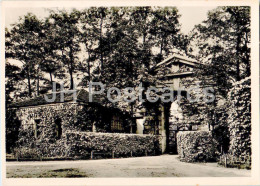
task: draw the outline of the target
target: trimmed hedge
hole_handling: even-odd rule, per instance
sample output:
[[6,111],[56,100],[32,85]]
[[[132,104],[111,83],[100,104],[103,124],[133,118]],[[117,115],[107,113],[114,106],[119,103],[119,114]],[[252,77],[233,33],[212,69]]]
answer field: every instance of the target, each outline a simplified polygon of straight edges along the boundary
[[177,133],[177,148],[179,156],[181,161],[190,162],[204,162],[215,161],[218,156],[217,147],[216,141],[214,140],[210,131],[181,131]]
[[117,133],[104,133],[82,132],[67,132],[66,135],[67,146],[71,147],[70,148],[70,156],[83,158],[88,156],[91,151],[99,152],[104,153],[114,153],[115,157],[120,157],[139,156],[150,155],[159,152],[159,142],[158,137],[150,135],[127,134]]
[[101,158],[109,158],[116,157],[114,158],[124,157],[139,156],[152,155],[159,154],[160,150],[159,143],[159,139],[157,136],[151,135],[125,134],[119,133],[99,133],[87,132],[67,131],[62,138],[53,143],[49,143],[48,141],[36,141],[34,147],[30,148],[22,146],[16,150],[16,156],[21,159],[28,158],[41,157],[41,159],[47,158],[68,159],[89,159],[92,153],[94,159]]

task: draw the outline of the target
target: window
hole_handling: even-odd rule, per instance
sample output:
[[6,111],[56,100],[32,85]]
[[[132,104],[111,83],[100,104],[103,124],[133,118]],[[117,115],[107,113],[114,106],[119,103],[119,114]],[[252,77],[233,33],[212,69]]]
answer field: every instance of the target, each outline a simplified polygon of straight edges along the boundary
[[41,131],[39,130],[40,126],[39,126],[41,122],[41,119],[35,119],[34,130],[35,138],[37,138],[41,135]]
[[117,116],[113,116],[113,118],[111,126],[111,131],[116,132],[118,132],[123,131],[122,120]]
[[60,118],[57,118],[55,121],[55,130],[56,138],[59,139],[61,138],[62,134],[62,129],[61,125],[62,121]]

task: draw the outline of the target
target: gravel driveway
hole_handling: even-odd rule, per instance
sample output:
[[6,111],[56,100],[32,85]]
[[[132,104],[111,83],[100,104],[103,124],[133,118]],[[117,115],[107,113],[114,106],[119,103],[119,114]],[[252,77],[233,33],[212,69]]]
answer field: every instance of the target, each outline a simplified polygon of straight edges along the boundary
[[7,178],[14,177],[85,177],[241,177],[241,176],[245,177],[250,176],[250,170],[241,170],[234,168],[226,168],[218,166],[217,163],[185,163],[178,160],[177,155],[164,155],[160,156],[142,157],[133,158],[117,159],[95,160],[64,161],[33,162],[7,162]]

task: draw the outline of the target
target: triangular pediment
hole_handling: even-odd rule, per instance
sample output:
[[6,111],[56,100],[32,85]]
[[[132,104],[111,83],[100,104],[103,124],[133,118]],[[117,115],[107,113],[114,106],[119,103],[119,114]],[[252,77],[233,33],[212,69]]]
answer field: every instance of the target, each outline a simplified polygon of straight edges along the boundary
[[165,65],[167,65],[171,63],[178,63],[183,64],[189,66],[195,66],[199,64],[196,60],[186,56],[175,54],[167,58],[161,62],[156,65],[155,68],[159,68]]
[[167,76],[171,77],[176,76],[182,76],[191,75],[195,66],[197,66],[199,63],[195,60],[191,58],[188,57],[175,54],[170,57],[164,60],[156,65],[154,70],[158,72],[163,71],[164,75]]

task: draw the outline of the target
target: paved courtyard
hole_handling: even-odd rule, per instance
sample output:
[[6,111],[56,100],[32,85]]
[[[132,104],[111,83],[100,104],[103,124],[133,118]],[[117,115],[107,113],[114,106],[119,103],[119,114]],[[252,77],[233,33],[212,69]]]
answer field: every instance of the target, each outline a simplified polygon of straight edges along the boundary
[[234,168],[226,168],[218,166],[217,163],[188,163],[180,162],[177,155],[161,155],[163,156],[144,157],[117,159],[95,160],[64,161],[33,162],[7,162],[7,177],[56,177],[241,177],[241,176],[245,177],[250,176],[250,170],[241,170]]

